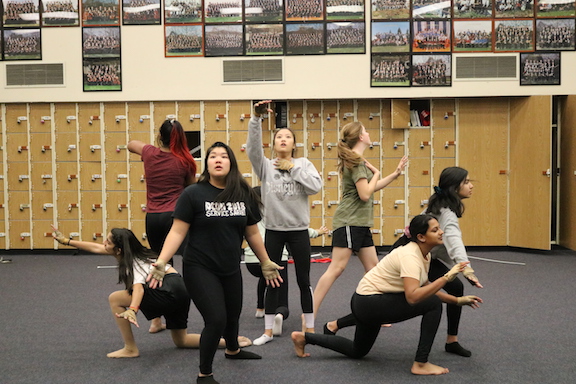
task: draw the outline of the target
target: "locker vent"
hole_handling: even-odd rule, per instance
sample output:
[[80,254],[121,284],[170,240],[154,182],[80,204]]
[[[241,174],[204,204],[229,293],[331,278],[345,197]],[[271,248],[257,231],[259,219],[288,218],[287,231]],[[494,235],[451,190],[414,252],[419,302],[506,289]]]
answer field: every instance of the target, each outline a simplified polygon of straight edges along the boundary
[[9,87],[46,86],[60,86],[64,85],[64,64],[60,63],[54,64],[6,64],[6,85]]
[[459,56],[455,57],[456,61],[456,65],[455,80],[485,79],[506,80],[517,79],[517,55],[499,55],[497,56]]
[[267,59],[265,60],[223,60],[223,83],[229,83],[265,82],[283,82],[283,59]]

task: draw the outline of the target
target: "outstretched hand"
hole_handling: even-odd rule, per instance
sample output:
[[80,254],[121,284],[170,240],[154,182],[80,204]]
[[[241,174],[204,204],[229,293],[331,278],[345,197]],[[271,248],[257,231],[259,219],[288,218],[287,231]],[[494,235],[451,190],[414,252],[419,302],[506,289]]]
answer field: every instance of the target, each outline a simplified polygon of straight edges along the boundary
[[396,174],[399,176],[404,170],[406,166],[408,161],[408,157],[407,156],[403,156],[398,165],[396,169]]
[[483,288],[483,286],[479,281],[479,280],[474,273],[474,271],[471,267],[467,266],[463,269],[463,274],[466,279],[474,286],[478,288]]
[[479,304],[484,302],[483,301],[483,300],[477,296],[472,295],[468,295],[468,296],[457,297],[457,304],[458,306],[462,306],[467,305],[475,309],[475,308],[479,308]]
[[270,110],[269,104],[273,101],[271,100],[264,100],[258,102],[254,104],[254,115],[258,117],[259,117],[267,112],[273,112],[271,108]]
[[64,245],[68,245],[69,243],[69,241],[65,241],[68,239],[63,235],[63,233],[58,230],[54,225],[51,225],[52,231],[53,231],[52,235],[54,239],[55,240],[59,243]]
[[139,326],[137,322],[136,312],[132,309],[131,310],[130,308],[125,311],[121,313],[117,313],[114,315],[118,318],[123,318],[127,320],[131,323],[139,327]]
[[264,279],[265,278],[267,285],[271,285],[273,287],[279,287],[283,280],[278,271],[284,269],[284,268],[275,263],[269,259],[261,263],[261,268]]
[[451,268],[444,276],[447,280],[449,282],[453,281],[460,272],[462,272],[469,263],[469,261],[465,261],[467,262],[462,262],[458,263]]

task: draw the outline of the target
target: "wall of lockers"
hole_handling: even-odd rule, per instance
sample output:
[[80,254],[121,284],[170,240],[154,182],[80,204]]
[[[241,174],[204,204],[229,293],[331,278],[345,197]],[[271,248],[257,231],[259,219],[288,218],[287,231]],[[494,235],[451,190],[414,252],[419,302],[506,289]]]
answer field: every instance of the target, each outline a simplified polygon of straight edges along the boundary
[[[409,155],[409,165],[405,173],[389,186],[375,194],[373,235],[376,245],[390,245],[395,241],[410,218],[423,210],[443,168],[456,164],[468,169],[475,186],[473,198],[467,200],[462,225],[466,245],[508,245],[549,250],[551,237],[551,152],[552,96],[516,97],[408,100],[410,99],[291,100],[285,102],[288,126],[295,130],[299,156],[307,156],[325,179],[321,193],[309,197],[312,227],[331,226],[332,216],[339,203],[340,191],[336,145],[340,127],[350,121],[360,120],[369,132],[374,144],[365,152],[366,158],[386,175],[394,170],[400,158]],[[53,249],[59,246],[51,237],[50,223],[54,223],[67,235],[74,239],[100,241],[112,227],[130,227],[146,245],[144,218],[146,209],[145,177],[139,156],[128,153],[125,144],[134,139],[154,143],[158,127],[167,117],[179,120],[187,131],[199,131],[203,149],[218,140],[228,142],[238,158],[241,170],[248,183],[258,185],[245,150],[252,100],[222,101],[99,102],[83,103],[1,103],[0,168],[0,218],[0,249]],[[427,108],[431,111],[431,126],[410,127],[410,109]],[[265,154],[270,156],[275,119],[269,117],[263,121]],[[565,98],[562,105],[567,120],[562,124],[574,126],[576,120],[576,99]],[[558,239],[576,248],[574,231],[565,226]],[[314,246],[331,246],[330,236],[312,240]],[[576,203],[568,200],[560,220],[564,220]],[[203,158],[198,158],[198,165],[201,170]],[[574,157],[564,160],[576,164]]]

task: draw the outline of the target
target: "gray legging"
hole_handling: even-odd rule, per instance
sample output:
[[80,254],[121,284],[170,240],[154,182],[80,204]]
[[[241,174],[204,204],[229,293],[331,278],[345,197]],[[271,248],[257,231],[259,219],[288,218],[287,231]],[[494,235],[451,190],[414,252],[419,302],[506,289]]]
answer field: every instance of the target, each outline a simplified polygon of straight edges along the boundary
[[352,312],[357,322],[354,341],[338,336],[309,333],[305,333],[306,343],[324,347],[354,358],[362,358],[370,351],[379,333],[382,324],[401,322],[418,316],[422,316],[419,344],[415,359],[416,362],[424,363],[428,361],[428,357],[440,322],[442,311],[441,300],[435,295],[415,305],[411,305],[407,302],[404,292],[399,293],[388,293],[372,295],[361,295],[354,293],[351,302]]

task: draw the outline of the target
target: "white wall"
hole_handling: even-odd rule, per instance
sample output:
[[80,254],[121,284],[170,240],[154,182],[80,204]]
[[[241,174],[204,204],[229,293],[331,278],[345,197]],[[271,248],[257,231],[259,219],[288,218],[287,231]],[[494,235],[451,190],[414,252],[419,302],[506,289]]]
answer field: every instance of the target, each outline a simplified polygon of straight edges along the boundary
[[551,95],[576,94],[576,84],[574,70],[576,66],[576,52],[562,52],[561,86],[520,86],[518,81],[453,81],[452,87],[408,87],[404,88],[370,87],[370,54],[356,55],[284,56],[285,83],[278,84],[223,85],[221,77],[223,57],[164,58],[164,25],[154,26],[121,26],[122,52],[122,92],[83,92],[82,75],[82,29],[78,27],[72,28],[42,28],[43,63],[65,63],[65,87],[6,88],[6,62],[0,62],[0,102],[60,102],[166,100],[222,100],[270,98],[279,99],[400,98],[488,96],[501,95]]

